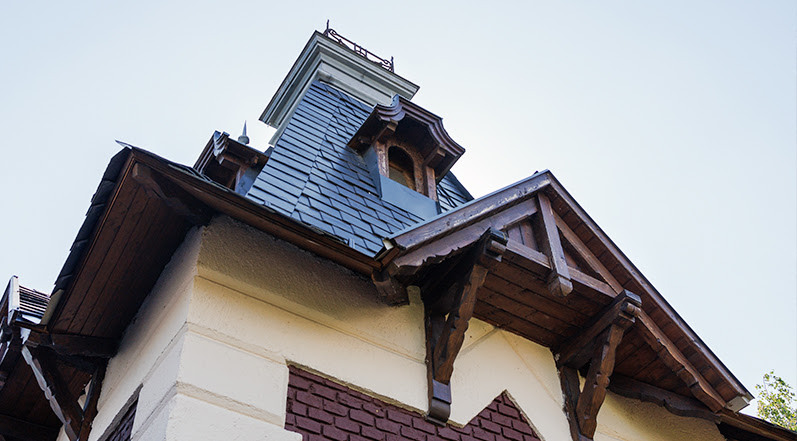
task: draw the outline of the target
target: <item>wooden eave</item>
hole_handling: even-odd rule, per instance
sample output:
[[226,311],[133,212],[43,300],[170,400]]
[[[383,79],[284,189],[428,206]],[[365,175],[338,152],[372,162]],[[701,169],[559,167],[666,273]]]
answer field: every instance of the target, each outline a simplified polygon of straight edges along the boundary
[[[641,296],[642,308],[636,324],[630,327],[617,350],[616,374],[685,396],[697,398],[713,412],[728,407],[738,411],[738,404],[752,398],[748,392],[573,199],[550,172],[545,171],[397,234],[386,240],[386,247],[378,258],[384,269],[376,279],[385,279],[389,274],[400,284],[418,284],[425,275],[444,270],[451,258],[467,249],[489,228],[500,229],[509,235],[502,262],[491,270],[478,294],[475,316],[557,350],[589,323],[590,318],[598,314],[624,289]],[[557,267],[544,245],[546,234],[540,229],[547,224],[540,217],[538,200],[550,204],[557,235],[568,263]]]
[[437,149],[442,157],[434,167],[438,179],[442,178],[466,150],[453,140],[444,128],[441,118],[412,102],[396,94],[390,106],[376,105],[371,113],[349,142],[348,146],[358,151],[364,150],[374,142],[387,134],[394,134],[400,138],[406,138],[409,142],[417,147],[421,156],[425,158],[434,154]]
[[792,431],[758,418],[740,413],[736,413],[728,411],[721,411],[718,416],[718,424],[720,432],[730,441],[755,441],[760,440],[783,441],[797,441],[797,432]]
[[[79,396],[93,376],[61,360],[106,359],[114,355],[118,342],[173,254],[192,227],[205,224],[216,214],[226,215],[329,259],[362,274],[370,274],[378,265],[373,258],[353,249],[335,237],[250,200],[200,175],[191,168],[173,163],[140,149],[128,146],[112,159],[94,196],[86,219],[79,232],[57,282],[42,325],[26,326],[34,331],[27,344],[44,348],[57,356],[56,368],[68,384],[63,389],[71,396]],[[54,439],[60,424],[26,361],[19,356],[19,351],[16,347],[4,364],[7,379],[0,387],[0,435],[4,434],[3,421],[26,422],[31,430],[38,428],[54,436],[34,439]]]

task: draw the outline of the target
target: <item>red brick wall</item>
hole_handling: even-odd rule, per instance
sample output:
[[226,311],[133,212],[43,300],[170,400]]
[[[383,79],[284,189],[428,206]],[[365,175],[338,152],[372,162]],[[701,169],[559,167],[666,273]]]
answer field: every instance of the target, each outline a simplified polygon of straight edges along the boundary
[[336,441],[393,441],[404,440],[429,441],[540,441],[532,429],[506,394],[499,396],[463,428],[450,426],[440,427],[426,421],[423,415],[406,410],[353,390],[337,383],[291,366],[288,391],[286,429],[303,434],[303,441],[331,440]]

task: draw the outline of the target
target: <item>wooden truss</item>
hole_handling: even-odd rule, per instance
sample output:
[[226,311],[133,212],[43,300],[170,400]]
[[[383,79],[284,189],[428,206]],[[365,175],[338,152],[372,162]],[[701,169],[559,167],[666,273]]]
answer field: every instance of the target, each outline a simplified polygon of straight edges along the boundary
[[451,398],[450,380],[452,375],[454,362],[462,346],[469,321],[473,314],[478,289],[482,286],[491,266],[500,261],[507,242],[507,236],[495,229],[489,229],[471,248],[460,257],[436,271],[433,277],[428,277],[421,288],[425,311],[426,357],[429,405],[428,420],[445,426],[450,414]]
[[[565,412],[570,423],[571,435],[574,441],[592,440],[597,426],[597,415],[604,400],[614,367],[616,349],[622,339],[624,332],[633,324],[640,311],[641,301],[639,297],[628,291],[623,291],[585,330],[564,343],[555,353],[565,400]],[[579,389],[579,377],[578,370],[588,363],[589,365],[583,388]]]
[[[22,350],[22,356],[31,368],[38,383],[55,414],[64,425],[65,433],[71,441],[84,441],[88,439],[93,420],[97,413],[97,404],[108,360],[116,353],[116,345],[114,341],[87,336],[31,332]],[[81,394],[77,395],[63,375],[59,365],[66,365],[89,374],[91,378],[83,405],[78,400]]]
[[[430,419],[440,422],[447,418],[451,402],[450,370],[459,349],[455,337],[464,330],[471,315],[552,348],[559,368],[575,440],[591,439],[595,431],[597,414],[605,397],[620,342],[630,326],[636,324],[627,346],[645,349],[645,356],[655,356],[658,370],[669,370],[681,380],[696,400],[665,392],[658,383],[644,384],[639,381],[626,381],[616,390],[623,395],[659,403],[677,414],[705,417],[730,405],[703,374],[712,355],[693,340],[697,354],[687,357],[674,340],[680,333],[663,331],[659,324],[681,326],[681,321],[625,258],[546,172],[518,184],[389,239],[380,258],[382,264],[371,276],[383,300],[391,304],[408,303],[407,286],[420,286],[427,313],[426,322],[429,379]],[[483,250],[487,241],[501,244],[501,251],[491,265],[484,265],[476,250]],[[587,382],[583,389],[579,387],[579,371]],[[645,298],[646,308],[653,318],[641,309],[641,298]],[[681,335],[690,335],[686,328]]]

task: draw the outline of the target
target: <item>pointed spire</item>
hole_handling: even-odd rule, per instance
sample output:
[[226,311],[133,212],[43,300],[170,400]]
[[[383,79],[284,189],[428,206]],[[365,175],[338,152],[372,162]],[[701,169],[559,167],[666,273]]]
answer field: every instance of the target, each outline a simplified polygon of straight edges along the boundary
[[239,136],[237,140],[241,143],[247,145],[250,141],[249,137],[247,135],[246,120],[243,127],[243,134]]

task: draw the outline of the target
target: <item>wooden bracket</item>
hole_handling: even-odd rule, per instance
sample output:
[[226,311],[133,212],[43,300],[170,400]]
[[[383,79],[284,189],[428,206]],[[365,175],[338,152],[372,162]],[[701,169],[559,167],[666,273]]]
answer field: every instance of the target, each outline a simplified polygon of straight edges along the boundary
[[57,360],[64,360],[64,358],[51,349],[43,346],[34,347],[26,345],[22,347],[22,356],[31,368],[38,383],[55,414],[63,424],[67,437],[72,441],[87,441],[93,420],[97,412],[97,403],[104,377],[107,359],[90,359],[83,357],[70,357],[76,360],[81,360],[81,366],[76,366],[80,369],[84,369],[89,365],[93,365],[91,384],[84,405],[80,405],[78,401],[78,395],[71,391],[68,383],[63,377],[57,367]]
[[539,193],[537,197],[540,210],[539,210],[543,233],[541,243],[543,251],[550,261],[551,270],[548,277],[547,282],[548,289],[553,295],[563,297],[569,294],[573,289],[573,285],[565,256],[559,235],[554,213],[550,202],[545,194]]
[[[558,365],[565,401],[565,411],[570,424],[573,441],[592,440],[597,426],[597,415],[604,400],[610,377],[614,369],[616,349],[622,339],[624,333],[635,321],[640,312],[641,301],[638,296],[624,289],[609,306],[586,327],[584,331],[572,338],[555,351],[555,357]],[[589,366],[583,388],[579,390],[578,369],[589,361]]]
[[424,282],[421,289],[425,312],[426,355],[429,407],[427,419],[439,425],[445,425],[450,415],[450,408],[452,401],[450,385],[454,362],[462,346],[467,328],[475,306],[477,292],[484,282],[489,270],[499,261],[506,248],[507,235],[490,227],[474,245],[445,270],[435,271]]

